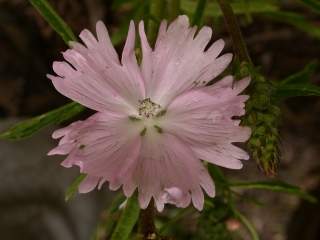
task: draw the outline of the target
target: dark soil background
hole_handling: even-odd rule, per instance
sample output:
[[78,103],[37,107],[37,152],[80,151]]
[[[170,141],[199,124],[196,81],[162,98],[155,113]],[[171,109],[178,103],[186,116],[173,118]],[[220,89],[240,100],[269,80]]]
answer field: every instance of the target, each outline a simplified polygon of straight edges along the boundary
[[[86,196],[82,196],[67,205],[63,200],[63,191],[77,172],[59,167],[59,159],[46,158],[45,154],[54,143],[50,138],[51,129],[46,129],[31,139],[16,143],[0,142],[0,238],[10,240],[23,239],[61,239],[65,240],[72,239],[88,239],[97,220],[101,208],[109,201],[105,193],[91,193]],[[69,101],[55,90],[45,75],[51,72],[51,64],[53,60],[61,58],[60,52],[66,49],[66,45],[26,0],[0,0],[0,126],[2,130],[16,121],[42,113],[62,105]],[[320,98],[311,97],[289,99],[282,106],[282,158],[278,177],[312,191],[320,197]],[[304,33],[285,24],[274,23],[260,17],[254,17],[251,23],[242,18],[243,33],[252,58],[256,65],[261,66],[262,72],[271,80],[281,79],[301,69],[313,59],[320,59],[320,41],[309,37]],[[302,202],[296,198],[270,192],[252,192],[244,194],[256,196],[266,204],[261,209],[244,203],[243,210],[249,214],[261,234],[261,238],[267,240],[297,239],[315,240],[320,239],[320,205]],[[121,12],[112,11],[110,1],[86,0],[56,0],[51,2],[77,35],[84,28],[94,29],[96,19],[102,19],[113,33],[118,30],[119,20],[125,15],[126,9]],[[247,180],[266,179],[251,161],[241,172],[229,171],[230,177]],[[305,9],[301,9],[294,4],[288,4],[283,7],[301,11],[317,21],[320,28],[320,18]],[[228,36],[222,23],[215,37],[222,37],[228,41]],[[320,71],[311,80],[320,85]],[[230,41],[226,47],[231,50]]]

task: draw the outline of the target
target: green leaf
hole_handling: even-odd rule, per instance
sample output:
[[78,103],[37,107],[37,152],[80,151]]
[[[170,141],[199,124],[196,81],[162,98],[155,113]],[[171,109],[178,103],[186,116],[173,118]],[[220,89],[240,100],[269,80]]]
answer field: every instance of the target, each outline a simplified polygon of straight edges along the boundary
[[134,194],[134,196],[128,199],[126,205],[126,206],[122,213],[115,229],[112,235],[111,240],[127,240],[132,232],[133,228],[137,222],[139,217],[140,210],[137,198]]
[[258,240],[260,239],[258,234],[254,226],[247,218],[247,217],[242,214],[237,210],[233,208],[233,212],[235,216],[236,217],[242,222],[249,232],[251,236],[251,239],[254,240]]
[[[280,8],[275,4],[264,0],[251,0],[246,2],[246,5],[242,2],[236,1],[238,2],[232,2],[231,5],[236,15],[237,14],[260,13],[265,12],[271,12],[276,11]],[[218,5],[215,1],[208,1],[208,2],[204,11],[204,16],[210,16],[217,17],[222,16],[222,13]],[[197,2],[195,1],[184,0],[182,1],[181,2],[181,9],[189,15],[192,16],[193,13],[197,6]]]
[[15,125],[4,132],[0,133],[0,139],[19,140],[30,136],[39,130],[51,124],[58,124],[63,122],[77,115],[86,109],[78,103],[72,102],[54,110],[48,112],[36,117],[23,121]]
[[178,209],[176,214],[168,220],[168,221],[163,224],[159,230],[159,234],[163,235],[167,235],[167,233],[170,228],[175,226],[179,220],[180,220],[190,214],[194,212],[194,209],[192,208],[184,208],[182,209]]
[[226,228],[226,220],[233,216],[233,213],[228,201],[224,198],[218,196],[213,199],[206,199],[206,202],[210,201],[210,205],[206,203],[204,209],[202,211],[200,216],[198,220],[196,232],[194,240],[232,240],[233,238],[230,231]]
[[305,96],[320,96],[320,87],[312,84],[307,83],[305,84],[291,84],[281,85],[277,87],[275,94],[274,94],[276,98],[280,99],[292,97]]
[[175,19],[180,13],[180,0],[169,0],[168,3],[168,12],[169,20],[171,20],[171,21]]
[[117,219],[119,214],[119,206],[125,201],[125,197],[121,193],[116,196],[115,196],[110,205],[103,213],[103,217],[102,219],[97,226],[91,238],[91,240],[95,240],[108,239],[112,232],[116,224]]
[[302,83],[306,83],[310,82],[310,79],[311,77],[315,72],[319,66],[319,62],[317,61],[313,61],[305,66],[304,69],[292,75],[291,75],[279,83],[282,84],[288,84],[295,83],[293,84]]
[[303,96],[320,96],[320,86],[315,85],[311,83],[310,82],[311,77],[315,72],[319,65],[318,62],[313,62],[309,64],[302,70],[288,77],[279,83],[278,82],[275,86],[275,90],[273,94],[275,98],[279,100],[290,97]]
[[307,6],[316,12],[320,13],[320,1],[318,0],[300,0],[300,2],[302,2]]
[[47,0],[29,0],[32,5],[34,6],[50,25],[63,39],[67,44],[71,41],[76,41],[76,38],[72,31],[69,27],[64,21],[56,12],[53,8],[48,2]]
[[223,174],[220,168],[212,164],[208,164],[208,170],[213,179],[214,179],[216,186],[217,189],[226,189],[224,188],[228,187],[228,182],[224,175]]
[[[130,9],[129,13],[125,15],[121,21],[120,25],[117,29],[117,30],[112,33],[111,38],[113,45],[117,45],[121,43],[125,38],[127,34],[128,30],[129,23],[131,19],[137,20],[137,19],[141,20],[141,15],[144,14],[144,11],[147,6],[148,2],[149,1],[144,1],[142,4],[140,0],[133,0],[126,3],[126,8]],[[121,4],[122,0],[118,2]],[[114,6],[118,7],[120,6],[116,5]]]
[[263,16],[275,21],[286,23],[295,27],[300,30],[305,32],[311,36],[315,38],[320,39],[320,28],[316,25],[310,22],[302,15],[297,13],[285,11],[275,11],[271,12],[263,13]]
[[201,26],[204,13],[207,2],[207,0],[198,0],[198,5],[197,3],[196,9],[193,15],[192,21],[192,25],[194,25]]
[[281,192],[297,196],[314,203],[318,200],[313,196],[303,191],[298,187],[281,181],[258,181],[256,182],[244,182],[230,183],[230,187],[236,188],[249,189],[260,189],[273,191],[277,192]]
[[86,175],[87,174],[80,174],[71,184],[67,189],[65,195],[65,200],[66,202],[73,198],[77,192],[78,191],[78,187],[83,180],[85,179]]

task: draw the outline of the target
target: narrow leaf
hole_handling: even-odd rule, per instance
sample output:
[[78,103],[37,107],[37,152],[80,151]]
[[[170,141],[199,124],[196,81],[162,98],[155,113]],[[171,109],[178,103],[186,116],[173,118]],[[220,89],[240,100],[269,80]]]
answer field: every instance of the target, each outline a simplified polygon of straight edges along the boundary
[[133,196],[127,200],[126,206],[122,213],[120,218],[114,231],[112,235],[111,240],[127,240],[129,237],[139,217],[140,209],[138,203],[137,197]]
[[272,20],[280,22],[286,23],[295,27],[300,30],[305,32],[311,36],[315,38],[320,39],[320,28],[311,22],[310,22],[302,15],[297,13],[285,11],[275,11],[271,12],[263,13],[263,16],[270,18]]
[[163,0],[154,0],[150,1],[149,15],[151,19],[151,20],[155,19],[156,21],[149,21],[148,31],[148,38],[152,44],[155,42],[157,34],[158,29],[161,21],[165,13],[167,2]]
[[320,87],[312,84],[307,83],[305,84],[287,84],[278,86],[274,94],[276,98],[281,99],[292,97],[305,96],[320,96]]
[[174,20],[180,13],[180,0],[169,0],[168,3],[168,15],[170,20]]
[[299,0],[302,2],[311,9],[318,13],[320,13],[320,1],[318,0]]
[[235,209],[233,209],[233,212],[235,216],[236,217],[242,222],[249,232],[251,236],[251,239],[254,240],[258,240],[260,239],[258,234],[254,226],[253,225],[245,216]]
[[85,179],[86,175],[87,174],[80,174],[71,184],[67,189],[65,195],[65,200],[66,202],[70,200],[74,197],[78,190],[78,187],[83,180]]
[[[113,32],[111,36],[111,40],[113,44],[113,45],[117,45],[121,43],[125,38],[128,30],[128,24],[131,19],[137,20],[139,19],[140,21],[142,13],[144,13],[146,6],[147,8],[148,1],[144,1],[142,4],[140,0],[133,0],[131,1],[126,3],[126,8],[130,9],[129,13],[124,16],[123,17],[119,26],[116,31]],[[119,4],[123,4],[122,3],[123,0],[121,0]]]
[[201,26],[204,13],[207,2],[206,0],[198,0],[198,1],[195,12],[194,12],[192,20],[192,25],[194,25]]
[[256,182],[246,182],[230,183],[230,187],[246,189],[260,189],[273,191],[277,192],[281,192],[294,195],[302,198],[311,202],[317,202],[317,199],[313,196],[303,191],[298,187],[284,182],[278,181],[258,181]]
[[280,84],[299,83],[305,83],[310,82],[311,75],[312,76],[315,72],[318,67],[319,67],[319,63],[317,61],[313,61],[305,66],[302,70],[292,75],[291,75],[282,81],[281,80]]
[[309,63],[304,69],[288,77],[275,85],[275,90],[273,94],[275,99],[280,100],[285,99],[283,98],[302,96],[320,96],[320,86],[315,85],[311,83],[310,84],[311,77],[316,71],[319,65],[317,61],[316,61]]
[[121,193],[114,197],[114,198],[111,203],[105,211],[104,211],[102,215],[103,217],[97,226],[91,238],[91,240],[95,240],[108,239],[110,236],[113,230],[116,225],[116,223],[120,211],[118,211],[121,204],[125,201],[125,198]]
[[223,174],[220,168],[212,164],[208,164],[208,169],[210,174],[216,183],[223,185],[224,187],[229,184],[227,180]]
[[19,140],[30,136],[39,130],[51,124],[58,124],[63,122],[75,116],[84,111],[85,108],[78,103],[72,102],[54,110],[48,112],[36,117],[23,121],[17,124],[5,131],[0,134],[0,139]]
[[[244,4],[245,3],[239,1],[230,3],[235,13],[236,14],[237,14],[260,13],[278,11],[279,7],[275,4],[268,2],[264,0],[251,0]],[[206,16],[218,17],[222,16],[222,13],[216,1],[208,1],[204,10],[204,16],[208,17]],[[195,1],[183,0],[181,2],[181,9],[189,15],[192,16],[197,6],[197,2]]]
[[76,41],[76,38],[72,31],[69,27],[64,21],[56,12],[47,0],[29,0],[32,5],[34,6],[50,25],[63,39],[67,44],[71,41]]

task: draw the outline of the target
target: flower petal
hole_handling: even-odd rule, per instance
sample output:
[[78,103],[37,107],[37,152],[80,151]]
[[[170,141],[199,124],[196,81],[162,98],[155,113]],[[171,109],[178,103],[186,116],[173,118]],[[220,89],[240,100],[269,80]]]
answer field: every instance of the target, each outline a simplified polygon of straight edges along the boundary
[[[128,34],[126,42],[123,51],[122,55],[122,59],[121,61],[127,74],[127,78],[125,83],[129,86],[129,90],[134,89],[134,93],[138,94],[138,100],[143,100],[145,96],[145,92],[143,80],[139,66],[137,62],[136,56],[135,53],[135,26],[133,21],[130,21],[130,25]],[[111,71],[113,71],[112,68]]]
[[[62,166],[69,167],[75,165],[80,167],[81,172],[87,174],[88,183],[84,183],[82,191],[86,191],[99,184],[99,189],[106,180],[110,183],[110,188],[114,190],[127,183],[132,175],[132,168],[134,168],[140,151],[140,130],[136,123],[132,123],[127,116],[119,115],[112,113],[96,113],[87,120],[78,122],[67,127],[53,134],[56,136],[62,137],[58,146],[54,149],[50,151],[50,154],[69,154],[67,158],[63,161]],[[91,179],[98,179],[95,184],[91,183]]]
[[144,77],[145,83],[151,79],[152,77],[152,60],[153,62],[152,54],[152,50],[148,42],[145,31],[144,27],[144,23],[142,20],[139,24],[139,33],[141,42],[142,56],[141,69],[143,77]]
[[[228,65],[232,59],[232,54],[226,54],[218,57],[224,45],[223,41],[219,40],[215,43],[206,51],[205,50],[211,38],[212,33],[212,29],[206,26],[200,29],[195,37],[196,27],[190,27],[188,18],[185,16],[179,16],[175,21],[170,24],[168,28],[166,22],[162,22],[159,32],[154,51],[151,52],[144,33],[143,24],[140,25],[140,37],[144,51],[142,63],[142,71],[146,87],[146,96],[149,96],[154,101],[165,107],[177,96],[185,91],[196,87],[203,86],[222,72]],[[148,66],[148,70],[146,70],[146,65]]]
[[[186,207],[190,202],[191,197],[193,193],[200,197],[198,191],[202,186],[212,197],[214,187],[211,178],[199,159],[197,159],[187,144],[186,144],[178,138],[169,134],[160,134],[150,129],[143,138],[140,157],[134,173],[133,181],[138,186],[140,207],[146,208],[153,196],[158,210],[162,210],[165,203],[175,204],[178,207]],[[178,192],[180,194],[173,194]],[[197,207],[201,208],[199,204]],[[174,189],[176,191],[170,191]]]
[[165,132],[167,131],[180,137],[190,144],[191,148],[198,158],[202,159],[220,166],[236,169],[242,168],[242,164],[239,159],[248,160],[249,156],[246,152],[231,144],[237,142],[246,142],[250,136],[251,130],[247,127],[239,126],[238,120],[233,120],[233,117],[244,115],[244,103],[249,97],[245,95],[237,95],[247,87],[251,79],[246,78],[233,84],[233,78],[229,76],[211,86],[192,90],[176,98],[167,109],[166,118],[162,124]]
[[80,37],[86,46],[79,43],[72,43],[72,48],[62,53],[66,61],[53,63],[53,69],[58,76],[47,75],[51,80],[58,91],[69,98],[82,104],[92,109],[103,112],[105,111],[124,112],[131,114],[136,112],[136,106],[139,100],[144,99],[144,85],[141,73],[134,54],[135,34],[135,28],[133,22],[131,23],[126,44],[123,53],[121,66],[117,55],[112,45],[106,28],[102,22],[97,22],[97,29],[98,41],[88,29],[81,32]]
[[93,190],[98,184],[100,179],[99,177],[91,176],[86,176],[84,180],[80,183],[78,190],[79,190],[79,193],[87,193]]

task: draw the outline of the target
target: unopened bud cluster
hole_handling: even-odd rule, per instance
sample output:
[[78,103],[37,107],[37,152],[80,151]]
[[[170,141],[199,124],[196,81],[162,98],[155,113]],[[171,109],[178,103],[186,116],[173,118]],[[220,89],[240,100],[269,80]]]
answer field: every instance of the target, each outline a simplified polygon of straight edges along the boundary
[[251,157],[256,161],[260,169],[268,176],[275,176],[279,162],[279,132],[278,128],[280,115],[280,109],[272,99],[273,86],[271,82],[268,81],[254,69],[248,65],[241,66],[241,74],[251,75],[252,81],[251,86],[249,89],[250,98],[246,104],[246,114],[241,124],[251,127],[252,131],[252,135],[248,142],[248,149],[251,153]]

